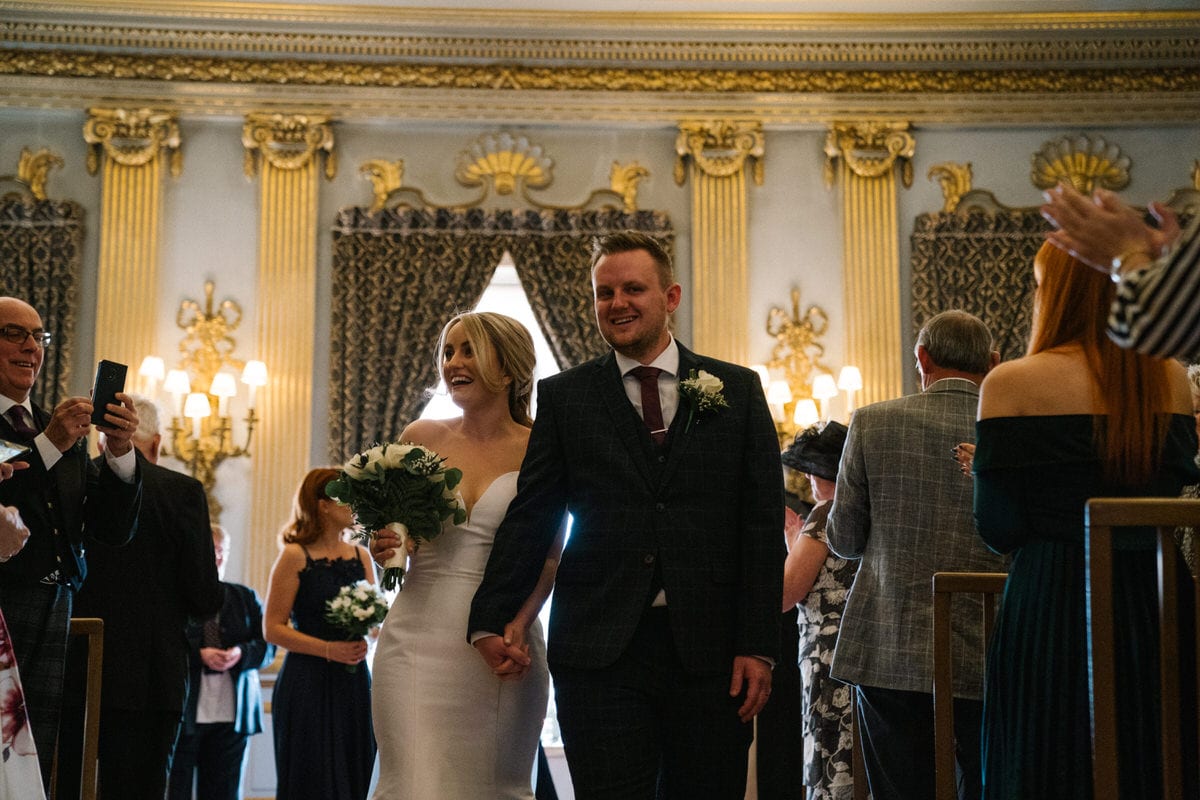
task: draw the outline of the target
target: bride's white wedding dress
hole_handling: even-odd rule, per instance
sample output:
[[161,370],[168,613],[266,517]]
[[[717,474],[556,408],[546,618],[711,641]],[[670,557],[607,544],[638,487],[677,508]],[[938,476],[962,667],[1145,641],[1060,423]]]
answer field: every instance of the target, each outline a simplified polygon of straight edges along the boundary
[[483,575],[495,533],[516,491],[517,471],[499,476],[480,497],[464,525],[446,525],[439,537],[420,546],[381,630],[373,663],[372,709],[379,756],[379,775],[374,800],[490,800],[495,797],[532,799],[531,778],[537,743],[547,708],[549,680],[541,624],[535,622],[528,634],[533,665],[521,681],[500,681],[466,639],[470,603]]

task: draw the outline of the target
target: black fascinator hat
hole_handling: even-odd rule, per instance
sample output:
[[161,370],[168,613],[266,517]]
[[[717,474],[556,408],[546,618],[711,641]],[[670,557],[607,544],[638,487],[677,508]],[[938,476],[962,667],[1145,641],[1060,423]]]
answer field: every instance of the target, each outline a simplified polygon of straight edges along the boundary
[[781,455],[782,464],[799,472],[814,475],[831,481],[836,480],[839,462],[846,439],[848,428],[837,421],[831,421],[823,425],[819,424],[811,426],[797,433],[792,443]]

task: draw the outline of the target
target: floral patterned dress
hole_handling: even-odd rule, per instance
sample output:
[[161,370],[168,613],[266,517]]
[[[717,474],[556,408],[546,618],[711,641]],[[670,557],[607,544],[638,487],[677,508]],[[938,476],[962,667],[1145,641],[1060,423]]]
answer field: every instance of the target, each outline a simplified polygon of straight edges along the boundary
[[[807,788],[809,800],[850,800],[853,796],[851,719],[851,687],[832,678],[830,669],[845,601],[859,562],[840,558],[830,551],[809,592],[801,603],[799,661],[803,684],[804,782]],[[831,501],[824,501],[815,506],[800,533],[827,545],[825,529]]]
[[28,800],[45,798],[37,753],[26,712],[24,696],[18,672],[17,661],[2,613],[0,613],[0,798],[24,798]]

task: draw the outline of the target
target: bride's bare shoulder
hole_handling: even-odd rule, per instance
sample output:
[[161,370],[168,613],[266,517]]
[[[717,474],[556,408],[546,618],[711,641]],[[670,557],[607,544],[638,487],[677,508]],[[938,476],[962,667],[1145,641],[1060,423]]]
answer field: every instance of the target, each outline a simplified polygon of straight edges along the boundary
[[417,419],[407,425],[401,435],[401,441],[434,447],[451,433],[452,427],[456,420]]

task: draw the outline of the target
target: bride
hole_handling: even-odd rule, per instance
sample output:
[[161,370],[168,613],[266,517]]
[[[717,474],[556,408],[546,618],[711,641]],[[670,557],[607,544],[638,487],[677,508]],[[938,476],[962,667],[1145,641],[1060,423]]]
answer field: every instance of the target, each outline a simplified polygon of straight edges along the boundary
[[[504,664],[493,674],[464,638],[471,600],[483,574],[497,528],[513,498],[532,423],[529,410],[535,355],[531,335],[518,321],[492,312],[472,312],[454,316],[441,331],[436,358],[452,401],[464,411],[460,419],[413,421],[404,431],[401,440],[428,446],[464,473],[458,490],[469,517],[461,526],[446,524],[441,535],[412,553],[405,581],[382,627],[374,662],[373,713],[379,756],[379,777],[374,800],[405,798],[533,798],[531,775],[549,694],[543,635],[536,617],[552,586],[561,539],[546,564],[539,584],[505,632],[505,642],[525,654],[526,664]],[[372,544],[373,556],[380,565],[393,554],[398,542],[385,529]],[[523,673],[521,680],[500,680],[497,673]]]

